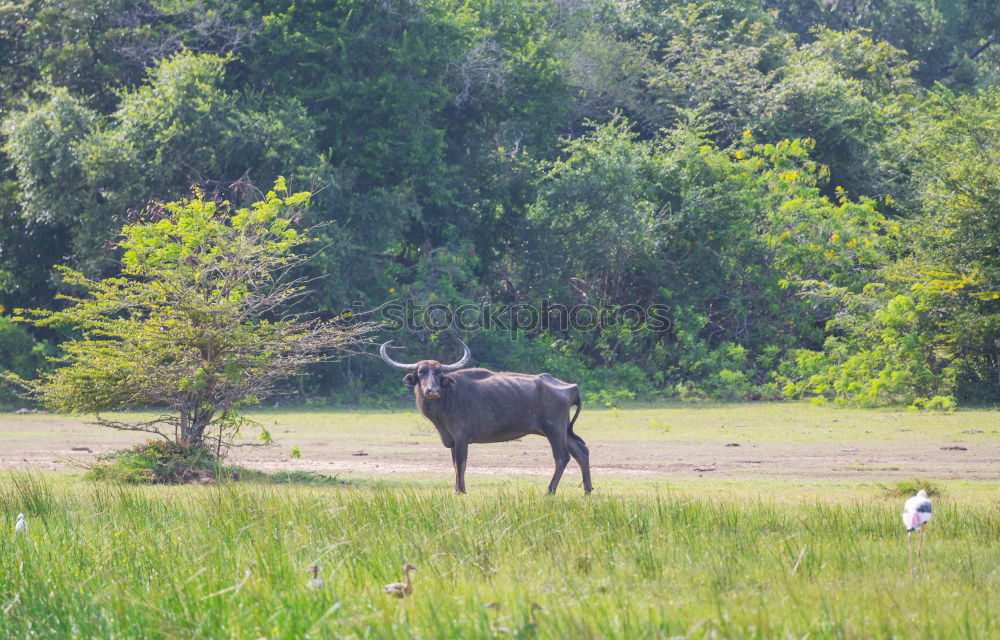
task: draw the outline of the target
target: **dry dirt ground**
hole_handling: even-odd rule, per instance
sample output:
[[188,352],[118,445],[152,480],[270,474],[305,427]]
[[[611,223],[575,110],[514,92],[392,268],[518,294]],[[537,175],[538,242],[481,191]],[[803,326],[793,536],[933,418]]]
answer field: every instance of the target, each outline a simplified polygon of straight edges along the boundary
[[[772,480],[833,481],[881,481],[915,477],[930,479],[994,484],[1000,481],[1000,410],[969,410],[946,414],[924,414],[901,411],[853,410],[786,403],[692,406],[683,405],[615,410],[585,409],[575,429],[588,443],[596,482],[602,477],[681,480],[702,477],[754,482]],[[331,410],[264,411],[254,416],[269,428],[278,444],[263,448],[239,448],[233,454],[239,463],[262,470],[306,470],[349,477],[413,474],[428,475],[449,482],[452,471],[449,452],[443,448],[433,427],[414,411],[366,412]],[[58,470],[92,462],[98,455],[145,439],[141,434],[111,431],[86,424],[83,418],[42,414],[30,415],[0,415],[0,468]],[[469,480],[480,474],[498,476],[551,475],[552,463],[547,441],[534,436],[519,441],[470,447]],[[580,475],[572,462],[565,481],[577,485]],[[289,458],[292,446],[300,448],[302,459]]]

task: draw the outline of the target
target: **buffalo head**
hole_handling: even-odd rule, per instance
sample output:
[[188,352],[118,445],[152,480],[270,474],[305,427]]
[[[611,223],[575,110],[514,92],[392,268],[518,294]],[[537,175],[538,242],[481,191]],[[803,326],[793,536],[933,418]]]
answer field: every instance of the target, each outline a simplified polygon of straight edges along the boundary
[[465,366],[471,358],[471,353],[467,345],[460,340],[458,341],[464,349],[464,354],[460,360],[452,364],[443,364],[435,360],[425,360],[412,364],[407,364],[394,361],[387,355],[387,348],[393,342],[390,340],[381,345],[380,353],[383,360],[392,367],[409,372],[403,378],[404,384],[409,387],[419,386],[420,395],[427,399],[436,399],[440,397],[442,390],[454,384],[454,380],[449,376],[444,374],[460,369]]

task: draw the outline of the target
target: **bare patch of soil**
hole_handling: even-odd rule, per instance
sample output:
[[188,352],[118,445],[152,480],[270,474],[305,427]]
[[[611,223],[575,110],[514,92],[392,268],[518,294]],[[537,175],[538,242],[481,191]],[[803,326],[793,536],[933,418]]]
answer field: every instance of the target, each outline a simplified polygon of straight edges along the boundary
[[[834,434],[817,434],[816,441],[777,441],[757,436],[754,428],[741,428],[739,442],[671,438],[671,434],[652,434],[639,440],[632,431],[611,431],[608,435],[580,432],[588,442],[594,475],[676,478],[696,478],[702,474],[713,478],[846,479],[869,481],[916,477],[946,480],[997,481],[1000,464],[1000,438],[978,436],[974,444],[961,448],[951,444],[952,439],[934,435],[838,442]],[[326,414],[289,414],[272,416],[280,428],[280,443],[272,447],[237,449],[233,455],[236,462],[258,470],[300,470],[345,476],[407,473],[452,475],[451,457],[429,424],[414,432],[412,418],[404,414],[358,415],[333,412]],[[63,469],[92,461],[103,453],[143,441],[135,434],[100,429],[73,418],[48,415],[11,415],[0,417],[0,468]],[[469,470],[470,474],[521,475],[551,475],[552,460],[548,444],[543,438],[531,437],[518,441],[470,447]],[[289,459],[290,446],[300,447],[302,459]],[[566,473],[579,475],[574,462]]]

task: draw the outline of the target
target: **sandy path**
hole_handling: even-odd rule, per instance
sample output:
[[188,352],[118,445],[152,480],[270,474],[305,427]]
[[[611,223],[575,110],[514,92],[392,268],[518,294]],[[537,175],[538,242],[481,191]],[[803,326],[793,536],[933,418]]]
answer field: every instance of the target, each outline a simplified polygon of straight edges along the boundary
[[[587,436],[595,478],[604,475],[675,478],[718,477],[740,478],[885,480],[890,478],[917,477],[946,480],[995,481],[1000,479],[1000,438],[988,434],[967,437],[968,442],[938,434],[901,434],[895,439],[776,441],[748,429],[731,431],[732,441],[721,441],[716,437],[700,440],[663,435],[637,440],[632,432]],[[452,475],[450,456],[431,427],[402,414],[368,417],[361,426],[343,418],[343,414],[332,413],[332,420],[291,414],[283,427],[280,414],[272,428],[279,444],[271,447],[236,450],[235,457],[242,464],[262,470],[307,470],[344,476],[404,473]],[[96,428],[74,418],[42,415],[0,417],[0,468],[67,469],[76,463],[90,463],[100,454],[145,439],[140,435]],[[541,438],[530,437],[520,441],[470,447],[469,474],[551,475],[552,463],[548,443]],[[288,455],[291,445],[300,447],[303,459],[291,460]],[[566,473],[579,478],[574,462]]]

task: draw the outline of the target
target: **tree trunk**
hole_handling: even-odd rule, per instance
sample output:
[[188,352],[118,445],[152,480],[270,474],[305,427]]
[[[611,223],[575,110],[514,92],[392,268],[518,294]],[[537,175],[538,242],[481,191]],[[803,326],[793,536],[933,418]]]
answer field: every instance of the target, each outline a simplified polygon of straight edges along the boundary
[[182,443],[188,443],[190,439],[190,417],[187,411],[182,410],[180,413],[180,434],[179,441]]
[[210,411],[180,411],[180,441],[185,444],[191,446],[199,446],[203,444],[205,432],[211,421],[214,413]]
[[205,431],[211,423],[214,416],[214,411],[206,409],[194,412],[191,424],[191,435],[188,444],[192,446],[200,446],[204,444]]

